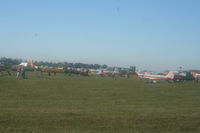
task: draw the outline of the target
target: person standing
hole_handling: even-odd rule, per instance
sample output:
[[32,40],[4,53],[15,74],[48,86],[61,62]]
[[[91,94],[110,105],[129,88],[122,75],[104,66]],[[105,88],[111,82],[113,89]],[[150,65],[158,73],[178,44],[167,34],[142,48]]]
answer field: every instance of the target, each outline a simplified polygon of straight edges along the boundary
[[16,78],[20,78],[19,77],[21,73],[21,65],[17,66],[17,74]]
[[24,66],[22,66],[21,71],[22,76],[25,80],[25,71]]

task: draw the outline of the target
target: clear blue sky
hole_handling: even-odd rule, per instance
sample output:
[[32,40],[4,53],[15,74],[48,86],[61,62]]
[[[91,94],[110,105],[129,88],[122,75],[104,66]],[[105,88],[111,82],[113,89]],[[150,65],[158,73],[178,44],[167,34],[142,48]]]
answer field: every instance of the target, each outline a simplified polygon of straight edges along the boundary
[[156,70],[177,69],[181,66],[186,69],[200,69],[200,62],[199,58],[200,48],[200,0],[110,0],[0,0],[0,57],[4,56],[7,57],[38,60],[53,61],[64,61],[73,62],[92,63],[107,64],[113,66],[119,66],[126,67],[133,65],[142,68]]

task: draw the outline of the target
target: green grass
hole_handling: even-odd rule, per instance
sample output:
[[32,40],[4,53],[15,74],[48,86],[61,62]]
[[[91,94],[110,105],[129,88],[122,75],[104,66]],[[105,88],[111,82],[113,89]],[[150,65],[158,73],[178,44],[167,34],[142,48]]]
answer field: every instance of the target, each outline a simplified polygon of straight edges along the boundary
[[104,78],[100,77],[64,76],[60,74],[55,76],[37,76],[32,73],[28,73],[28,79],[17,79],[13,76],[4,76],[0,77],[0,133],[83,133],[164,133],[196,133],[200,132],[200,84],[196,84],[192,82],[178,83],[171,84],[163,81],[157,84],[151,84],[145,83],[138,79],[130,78],[131,79],[121,78],[117,78],[117,80],[107,77]]

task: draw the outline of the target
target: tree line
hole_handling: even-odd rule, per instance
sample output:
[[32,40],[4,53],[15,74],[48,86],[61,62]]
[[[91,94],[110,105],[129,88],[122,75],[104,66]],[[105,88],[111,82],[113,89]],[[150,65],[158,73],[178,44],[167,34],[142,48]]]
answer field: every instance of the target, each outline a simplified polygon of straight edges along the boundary
[[[34,63],[33,61],[34,65],[38,66],[53,67],[65,67],[80,68],[96,69],[105,68],[109,67],[105,64],[102,65],[98,64],[91,64],[81,63],[77,63],[61,62],[56,62],[40,61],[34,61]],[[19,59],[15,59],[11,58],[1,57],[0,60],[0,64],[3,65],[11,66],[18,65],[22,62],[27,62],[27,60]]]

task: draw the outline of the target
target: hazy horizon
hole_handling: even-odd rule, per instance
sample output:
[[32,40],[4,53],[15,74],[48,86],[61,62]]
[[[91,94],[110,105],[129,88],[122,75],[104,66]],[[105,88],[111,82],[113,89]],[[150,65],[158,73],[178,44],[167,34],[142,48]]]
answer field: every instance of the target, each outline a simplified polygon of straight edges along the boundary
[[170,1],[154,0],[150,1],[146,0],[137,1],[129,0],[98,0],[61,0],[55,1],[51,0],[47,1],[33,0],[28,1],[24,0],[15,1],[13,0],[2,0],[0,3],[0,48],[0,57],[17,58],[50,61],[56,62],[63,61],[71,62],[73,63],[78,62],[92,64],[106,64],[110,66],[118,66],[123,67],[136,66],[137,68],[160,71],[165,70],[176,70],[181,66],[185,69],[200,69],[200,63],[198,59],[198,55],[200,47],[200,37],[199,39],[200,24],[199,10],[200,1],[196,0],[168,0]]

